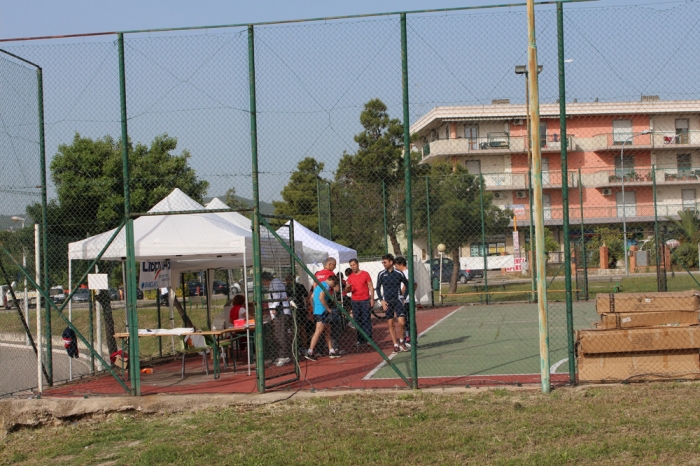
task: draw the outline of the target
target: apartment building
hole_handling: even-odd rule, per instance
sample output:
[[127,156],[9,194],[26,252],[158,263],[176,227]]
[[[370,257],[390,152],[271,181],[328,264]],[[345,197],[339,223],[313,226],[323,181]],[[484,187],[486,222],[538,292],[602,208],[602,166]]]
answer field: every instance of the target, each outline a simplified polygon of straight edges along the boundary
[[[540,145],[542,157],[543,200],[545,222],[555,233],[555,238],[562,242],[561,228],[563,223],[562,184],[569,184],[570,224],[580,224],[582,215],[586,228],[602,224],[635,224],[640,228],[652,228],[654,218],[653,183],[657,185],[657,212],[660,219],[676,216],[680,209],[697,209],[700,192],[700,101],[662,101],[656,96],[643,96],[639,102],[567,102],[567,138],[562,142],[558,103],[540,104]],[[445,162],[464,165],[472,173],[482,173],[486,190],[492,191],[496,206],[514,209],[518,228],[530,225],[529,158],[528,128],[525,104],[511,104],[506,100],[497,100],[490,105],[436,107],[414,123],[410,130],[420,138],[414,149],[422,151],[423,163]],[[512,236],[504,232],[503,236],[487,238],[489,254],[514,252]],[[567,144],[568,173],[563,177],[561,170],[561,144]],[[480,255],[478,245],[470,245],[462,252],[466,256]],[[521,232],[520,245],[528,239]]]

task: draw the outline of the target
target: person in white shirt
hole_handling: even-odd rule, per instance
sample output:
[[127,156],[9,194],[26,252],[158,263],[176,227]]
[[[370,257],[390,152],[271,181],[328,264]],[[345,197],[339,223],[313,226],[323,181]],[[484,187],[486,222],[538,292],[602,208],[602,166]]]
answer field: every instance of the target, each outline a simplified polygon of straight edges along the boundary
[[270,300],[267,304],[272,320],[277,347],[277,358],[275,365],[279,367],[289,363],[291,360],[290,356],[291,350],[289,339],[288,330],[290,328],[291,312],[285,285],[278,278],[274,278],[270,272],[262,272],[261,279],[263,285],[270,296]]

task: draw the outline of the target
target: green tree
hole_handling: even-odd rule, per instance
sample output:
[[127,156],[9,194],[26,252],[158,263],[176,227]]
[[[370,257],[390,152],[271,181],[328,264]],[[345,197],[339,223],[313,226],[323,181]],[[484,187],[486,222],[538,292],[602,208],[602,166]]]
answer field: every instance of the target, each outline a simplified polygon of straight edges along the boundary
[[318,212],[317,189],[317,182],[322,179],[320,175],[325,165],[311,157],[307,157],[298,163],[297,170],[293,172],[287,185],[282,189],[281,194],[283,201],[274,201],[273,204],[276,214],[290,216],[311,230],[318,232]]
[[[454,267],[450,283],[450,292],[456,292],[459,269],[459,248],[468,243],[481,243],[481,220],[480,177],[469,173],[463,165],[441,164],[433,165],[430,177],[430,211],[432,240],[434,244],[443,243],[454,260]],[[493,194],[484,191],[484,223],[486,236],[503,233],[508,226],[512,213],[508,210],[503,210],[492,204]],[[425,204],[416,205],[417,211],[415,215],[420,231],[425,231]]]
[[673,262],[681,265],[687,268],[694,268],[698,266],[698,245],[700,242],[700,222],[697,211],[692,210],[684,210],[678,212],[679,219],[667,218],[669,222],[668,229],[667,239],[677,239],[681,244],[673,251],[672,258]]
[[[383,244],[383,205],[382,189],[384,184],[387,202],[387,232],[394,254],[401,255],[401,249],[397,236],[405,227],[405,209],[403,143],[403,126],[400,120],[390,118],[385,104],[379,99],[373,99],[366,103],[360,115],[360,122],[364,130],[353,137],[359,148],[355,154],[344,152],[335,175],[336,182],[341,186],[340,193],[345,193],[352,197],[346,203],[356,202],[362,209],[351,213],[341,210],[344,217],[337,221],[334,215],[334,237],[337,230],[344,243],[363,251],[356,246],[366,242],[366,234],[360,231],[358,236],[354,227],[358,222],[367,228],[371,236],[381,231],[380,244]],[[412,174],[418,176],[430,170],[429,166],[418,165],[420,154],[411,154]],[[367,208],[375,209],[376,205],[381,210],[381,217],[377,218],[375,210],[365,218]]]
[[[64,277],[67,266],[67,244],[119,226],[124,214],[123,178],[121,148],[121,143],[109,136],[94,140],[76,133],[71,144],[61,144],[50,166],[50,175],[56,189],[56,198],[50,201],[47,207],[50,276]],[[156,137],[149,146],[139,143],[129,148],[131,207],[132,212],[145,212],[176,188],[180,190],[201,203],[208,187],[208,182],[197,178],[195,170],[187,164],[192,154],[185,150],[178,155],[171,153],[176,149],[177,139],[164,134]],[[27,207],[27,215],[34,219],[41,219],[41,204],[35,203]]]

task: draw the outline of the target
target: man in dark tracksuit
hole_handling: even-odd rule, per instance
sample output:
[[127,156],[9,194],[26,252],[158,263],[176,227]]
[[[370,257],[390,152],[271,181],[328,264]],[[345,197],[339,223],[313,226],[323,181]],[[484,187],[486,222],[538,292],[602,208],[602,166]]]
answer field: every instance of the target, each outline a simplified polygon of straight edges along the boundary
[[[393,353],[409,350],[410,345],[404,341],[405,313],[403,302],[407,297],[408,293],[408,282],[403,273],[394,268],[394,258],[392,254],[387,254],[382,257],[382,263],[385,269],[378,274],[376,289],[378,298],[385,312],[389,328],[389,332],[394,346]],[[395,329],[395,323],[398,323],[398,329]],[[397,334],[399,337],[397,341]]]

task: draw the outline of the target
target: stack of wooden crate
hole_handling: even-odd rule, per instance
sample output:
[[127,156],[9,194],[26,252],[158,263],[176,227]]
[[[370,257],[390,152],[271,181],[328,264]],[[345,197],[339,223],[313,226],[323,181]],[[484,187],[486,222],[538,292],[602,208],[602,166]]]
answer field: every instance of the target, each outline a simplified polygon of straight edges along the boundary
[[680,292],[598,294],[596,298],[596,310],[601,319],[596,325],[596,329],[577,331],[577,357],[579,381],[584,382],[644,380],[671,378],[700,378],[700,327],[698,323],[700,307],[700,297],[696,291]]

